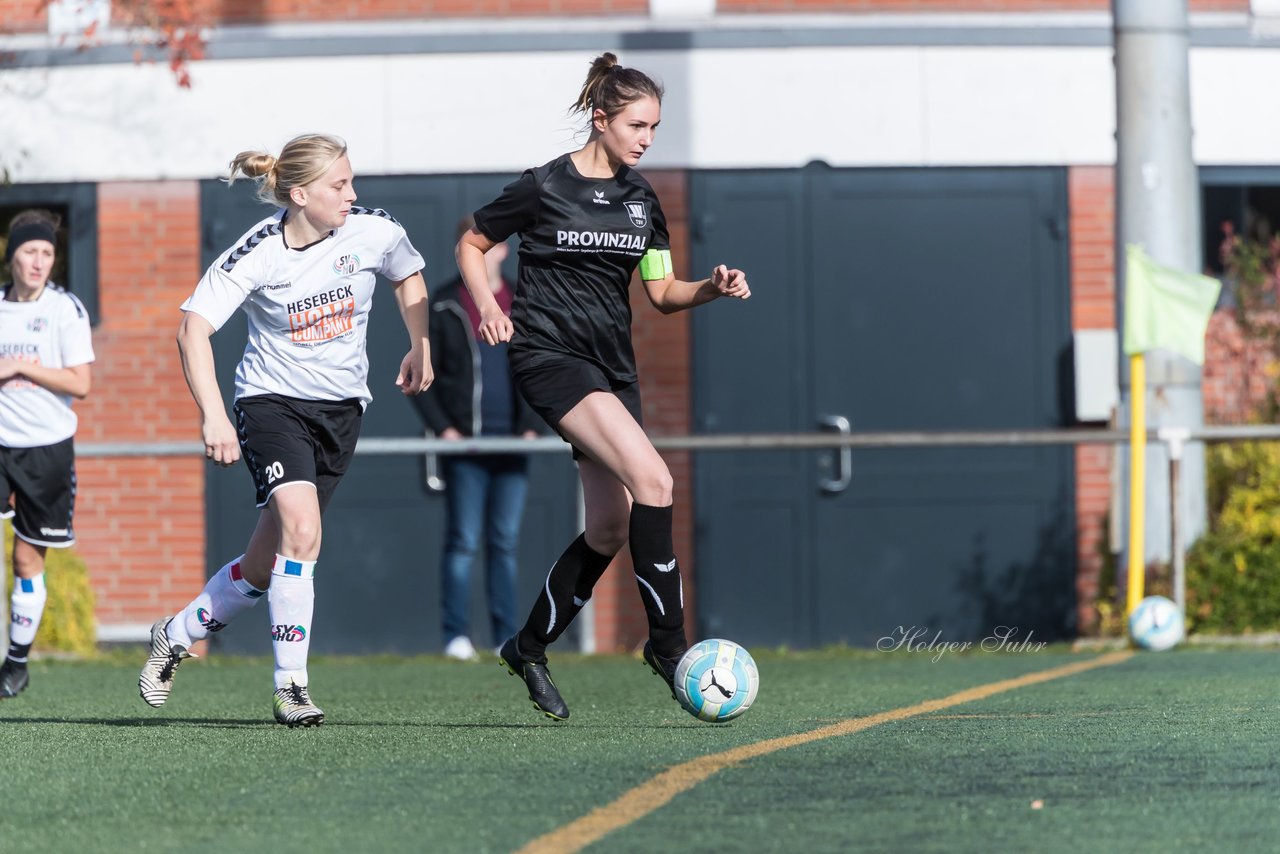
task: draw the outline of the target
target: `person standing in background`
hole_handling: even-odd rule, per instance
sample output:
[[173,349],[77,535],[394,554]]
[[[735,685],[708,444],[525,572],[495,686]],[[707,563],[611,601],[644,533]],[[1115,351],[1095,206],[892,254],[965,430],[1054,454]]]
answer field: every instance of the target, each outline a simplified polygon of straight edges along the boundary
[[[527,490],[527,456],[519,454],[445,454],[441,461],[446,493],[446,533],[440,567],[442,627],[445,656],[463,661],[478,658],[469,627],[471,571],[483,536],[485,555],[485,581],[490,620],[491,644],[494,649],[515,632],[515,596],[518,543]],[[480,311],[458,277],[438,289],[429,314],[434,384],[414,399],[423,420],[438,438],[451,441],[471,437],[537,437],[538,417],[514,387],[508,361],[507,343],[486,347],[479,333]],[[489,291],[505,312],[510,310],[513,294],[502,275],[502,265],[508,254],[506,243],[497,243],[483,257]],[[474,219],[467,215],[458,223],[457,238],[474,227]]]
[[0,518],[12,518],[15,533],[12,559],[15,584],[11,600],[10,644],[0,671],[0,699],[17,697],[29,684],[27,660],[43,614],[47,597],[44,574],[47,548],[68,548],[76,542],[72,525],[76,488],[73,436],[79,423],[71,406],[72,398],[85,399],[91,388],[91,363],[95,360],[88,313],[78,298],[49,280],[56,260],[58,217],[47,211],[31,210],[18,213],[10,223],[5,258],[11,280],[0,292],[0,502]]

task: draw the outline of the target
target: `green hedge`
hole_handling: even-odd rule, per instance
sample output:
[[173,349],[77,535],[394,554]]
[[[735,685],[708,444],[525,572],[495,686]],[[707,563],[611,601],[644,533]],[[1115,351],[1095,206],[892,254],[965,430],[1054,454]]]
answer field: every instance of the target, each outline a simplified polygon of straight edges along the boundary
[[[46,555],[46,580],[48,599],[35,644],[35,651],[57,651],[88,655],[96,653],[96,639],[95,602],[85,563],[73,549],[48,549]],[[5,596],[7,601],[13,588],[12,559],[13,528],[6,524],[4,528],[4,554]]]
[[1187,557],[1187,615],[1190,628],[1198,632],[1240,634],[1280,629],[1280,443],[1209,444],[1206,454],[1206,480],[1210,530],[1194,545]]

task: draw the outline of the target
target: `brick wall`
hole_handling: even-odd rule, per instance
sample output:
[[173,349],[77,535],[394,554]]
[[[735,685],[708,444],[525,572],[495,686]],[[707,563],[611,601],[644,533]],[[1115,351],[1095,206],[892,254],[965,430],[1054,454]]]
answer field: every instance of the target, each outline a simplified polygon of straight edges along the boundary
[[[377,20],[447,18],[608,16],[649,14],[649,0],[195,0],[200,19],[210,24],[245,24],[259,22]],[[826,13],[1108,11],[1111,0],[717,0],[717,12],[722,14],[745,13]],[[41,0],[0,0],[0,27],[9,32],[45,31],[47,14]],[[1250,0],[1189,0],[1192,12],[1228,11],[1248,12]],[[118,26],[124,23],[118,9],[113,20]]]
[[1275,385],[1276,361],[1272,342],[1268,340],[1246,340],[1231,310],[1218,310],[1211,319],[1206,337],[1205,363],[1202,375],[1203,402],[1206,424],[1239,424],[1253,421],[1266,402],[1268,393]]
[[[690,388],[691,376],[691,356],[688,312],[664,316],[650,305],[638,277],[632,285],[633,333],[641,385],[645,428],[651,436],[688,434],[692,426]],[[596,644],[600,651],[635,648],[647,638],[647,624],[628,553],[625,548],[602,578],[594,597]],[[692,530],[692,466],[688,452],[663,453],[674,479],[674,544],[685,582],[686,632],[693,639],[693,616],[696,612],[694,552]],[[688,269],[687,177],[683,171],[645,172],[661,201],[670,232],[676,276],[684,280],[693,275]]]
[[0,0],[0,32],[21,32],[42,31],[47,29],[47,12],[43,3],[38,0]]
[[648,14],[648,0],[204,0],[210,19],[218,22],[239,24],[256,22],[413,19],[452,18],[598,16]]
[[[920,12],[1048,12],[1071,11],[1110,11],[1112,0],[717,0],[717,13],[879,13]],[[1248,12],[1250,7],[1249,0],[1190,0],[1189,7],[1191,12],[1225,11]]]
[[[193,0],[195,20],[205,25],[360,20],[417,20],[451,18],[607,16],[622,15],[648,15],[649,0]],[[0,32],[34,32],[47,30],[47,11],[41,0],[0,0]],[[112,19],[113,26],[127,26],[132,22],[117,3]]]
[[[1070,248],[1072,329],[1115,329],[1115,259],[1114,170],[1110,167],[1074,167],[1069,170]],[[1099,578],[1107,543],[1103,540],[1110,501],[1110,473],[1114,452],[1110,445],[1079,445],[1076,449],[1077,580],[1078,622],[1080,632],[1085,635],[1095,628],[1097,615],[1093,607],[1099,591]]]
[[[198,190],[196,182],[103,183],[98,189],[100,322],[93,335],[96,354],[91,395],[78,405],[78,441],[188,441],[198,438],[197,414],[182,376],[174,340],[182,300],[188,296],[199,276]],[[86,561],[97,600],[97,619],[104,624],[146,622],[185,604],[203,583],[205,538],[203,462],[197,460],[156,458],[99,458],[78,461],[77,549]]]

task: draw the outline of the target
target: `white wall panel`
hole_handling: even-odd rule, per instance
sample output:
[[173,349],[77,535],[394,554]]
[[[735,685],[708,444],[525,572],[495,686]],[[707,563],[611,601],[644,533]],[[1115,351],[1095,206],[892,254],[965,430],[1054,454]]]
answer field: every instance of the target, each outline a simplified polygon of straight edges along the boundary
[[1280,79],[1280,49],[1216,49],[1202,48],[1193,50],[1190,57],[1193,142],[1193,157],[1199,165],[1255,165],[1280,163],[1280,99],[1275,96],[1276,81]]
[[932,165],[968,164],[993,165],[1056,164],[1095,164],[1115,162],[1115,95],[1111,48],[1039,48],[935,49],[924,52],[925,88],[922,110],[926,128],[926,144],[922,162]]
[[[220,174],[231,155],[246,147],[276,148],[292,134],[314,129],[335,132],[350,140],[357,173],[386,174],[520,170],[578,145],[578,121],[565,113],[587,70],[591,52],[558,51],[205,61],[193,64],[194,89],[180,90],[162,65],[105,64],[4,72],[0,77],[0,158],[19,182],[204,177]],[[654,73],[667,84],[663,126],[644,166],[711,168],[796,167],[817,159],[835,166],[1104,164],[1114,162],[1114,87],[1110,47],[964,47],[876,46],[629,51],[623,61]],[[1280,130],[1280,103],[1269,96],[1270,82],[1280,78],[1278,50],[1198,48],[1192,58],[1196,154],[1202,163],[1273,163]]]
[[924,155],[922,48],[895,48],[705,51],[692,56],[688,94],[692,118],[691,164],[712,168],[798,166],[820,159],[834,166],[919,163]]

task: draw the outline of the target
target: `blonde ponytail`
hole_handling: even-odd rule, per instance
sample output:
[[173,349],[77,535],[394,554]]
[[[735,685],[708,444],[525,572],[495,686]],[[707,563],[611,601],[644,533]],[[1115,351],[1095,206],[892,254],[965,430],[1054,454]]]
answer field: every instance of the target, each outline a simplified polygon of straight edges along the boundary
[[243,151],[230,161],[227,182],[232,183],[241,175],[257,182],[256,198],[265,203],[287,207],[291,202],[290,193],[293,188],[306,186],[321,178],[333,164],[347,152],[346,143],[337,137],[319,134],[307,134],[295,138],[286,143],[278,158],[261,151]]

